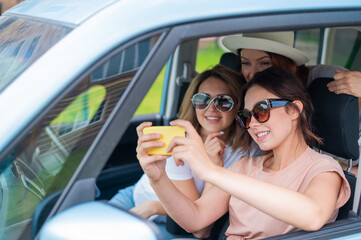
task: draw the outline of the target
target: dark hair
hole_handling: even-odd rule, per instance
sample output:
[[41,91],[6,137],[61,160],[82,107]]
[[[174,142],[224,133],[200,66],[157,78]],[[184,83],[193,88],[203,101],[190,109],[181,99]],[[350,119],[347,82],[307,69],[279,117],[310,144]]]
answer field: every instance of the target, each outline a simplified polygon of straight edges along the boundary
[[[310,147],[315,143],[321,143],[321,139],[314,134],[312,124],[313,105],[310,97],[301,83],[292,72],[289,71],[282,68],[271,67],[255,74],[252,80],[249,81],[244,88],[241,94],[241,104],[240,109],[244,109],[244,101],[247,91],[253,86],[257,85],[263,88],[282,99],[297,100],[301,101],[303,105],[302,113],[297,106],[291,102],[286,105],[286,112],[291,107],[297,110],[300,114],[297,127],[302,133],[305,141]],[[244,128],[241,134],[241,144],[247,151],[250,147],[252,142],[252,138]]]
[[307,85],[309,70],[304,64],[300,66],[297,66],[294,62],[294,61],[287,57],[274,53],[267,52],[265,53],[269,54],[272,62],[273,67],[276,67],[285,69],[291,71],[294,75],[298,77],[304,87],[308,86]]
[[[205,71],[199,74],[196,78],[192,80],[184,96],[179,112],[179,118],[190,121],[197,131],[199,132],[200,128],[200,125],[197,119],[195,110],[191,103],[191,99],[194,94],[198,93],[199,86],[210,77],[214,77],[220,80],[226,84],[230,90],[232,99],[235,101],[235,108],[238,109],[240,105],[240,93],[243,86],[247,83],[236,72],[229,68],[221,65],[217,65],[210,69]],[[231,145],[233,150],[235,150],[240,146],[240,142],[239,135],[242,130],[237,121],[234,121],[231,126],[232,131],[230,131],[230,135],[227,140],[228,140],[227,144]]]

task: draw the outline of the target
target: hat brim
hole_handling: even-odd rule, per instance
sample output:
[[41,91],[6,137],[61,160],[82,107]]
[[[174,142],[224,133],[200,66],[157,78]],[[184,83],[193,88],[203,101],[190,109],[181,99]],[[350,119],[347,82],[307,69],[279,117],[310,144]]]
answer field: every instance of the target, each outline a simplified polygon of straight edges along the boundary
[[261,50],[267,52],[275,53],[289,58],[294,61],[297,66],[307,63],[309,59],[306,54],[294,48],[281,43],[265,39],[247,37],[237,36],[227,36],[222,41],[223,45],[232,52],[236,54],[238,49],[250,49]]

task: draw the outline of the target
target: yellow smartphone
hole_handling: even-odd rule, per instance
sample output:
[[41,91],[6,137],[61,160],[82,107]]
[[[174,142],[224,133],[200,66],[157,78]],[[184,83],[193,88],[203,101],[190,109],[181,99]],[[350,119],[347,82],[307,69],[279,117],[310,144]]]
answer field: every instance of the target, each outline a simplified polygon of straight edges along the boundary
[[161,138],[156,141],[161,141],[165,144],[161,147],[149,148],[146,152],[150,155],[171,155],[174,153],[170,152],[166,152],[166,150],[171,140],[175,137],[184,137],[186,136],[184,128],[179,126],[153,126],[149,127],[145,127],[143,130],[144,135],[152,133],[157,133],[161,134]]

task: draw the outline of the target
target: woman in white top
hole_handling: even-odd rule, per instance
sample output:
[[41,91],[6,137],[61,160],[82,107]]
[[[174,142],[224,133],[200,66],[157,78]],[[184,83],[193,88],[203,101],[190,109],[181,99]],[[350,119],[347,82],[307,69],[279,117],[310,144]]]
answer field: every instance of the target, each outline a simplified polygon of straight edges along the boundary
[[[239,98],[241,89],[245,83],[237,73],[226,67],[219,65],[198,75],[191,83],[184,97],[179,113],[179,118],[190,121],[194,127],[201,136],[207,150],[208,154],[214,163],[224,167],[228,167],[242,155],[260,155],[261,151],[256,146],[249,152],[243,152],[240,146],[240,139],[236,136],[239,136],[241,130],[236,120],[236,114],[240,104]],[[165,216],[158,215],[167,215],[150,185],[148,177],[144,174],[139,181],[135,185],[119,191],[110,201],[110,203],[129,209],[133,212],[157,222],[165,222]],[[189,199],[195,200],[199,198],[203,191],[205,183],[198,178],[190,169],[188,165],[176,166],[172,157],[167,160],[167,167],[166,172],[177,188],[181,190]],[[138,135],[142,136],[142,128],[151,126],[151,122],[144,122],[137,129]]]

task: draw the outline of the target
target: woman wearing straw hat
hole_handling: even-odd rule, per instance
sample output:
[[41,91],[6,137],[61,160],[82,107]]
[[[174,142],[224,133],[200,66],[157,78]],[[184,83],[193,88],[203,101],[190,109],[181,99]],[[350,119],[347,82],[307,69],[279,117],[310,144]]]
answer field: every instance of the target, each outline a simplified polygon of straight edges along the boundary
[[226,48],[240,57],[241,65],[241,70],[240,72],[247,82],[252,78],[255,73],[272,66],[286,69],[292,72],[301,79],[304,85],[306,85],[308,77],[308,69],[304,64],[308,62],[308,56],[293,47],[294,39],[294,33],[290,31],[285,32],[272,32],[250,33],[246,33],[241,36],[230,36],[226,37],[221,41]]
[[[309,60],[307,55],[293,47],[294,43],[294,32],[290,31],[285,31],[281,32],[272,32],[250,33],[246,33],[241,36],[231,36],[225,37],[222,41],[223,45],[229,50],[239,56],[241,61],[241,73],[248,82],[256,72],[261,71],[271,66],[284,68],[289,70],[298,76],[306,86],[309,76],[309,69],[304,65]],[[352,95],[356,97],[361,97],[361,73],[357,71],[344,71],[336,70],[336,71],[333,77],[335,81],[329,83],[329,90],[339,94],[343,93]]]
[[[226,48],[240,57],[241,65],[240,73],[248,83],[256,72],[262,71],[272,66],[283,68],[293,72],[302,82],[304,86],[309,85],[312,80],[314,75],[318,75],[329,78],[335,78],[328,85],[329,90],[337,94],[347,94],[352,95],[361,99],[361,73],[357,71],[350,71],[333,66],[321,65],[316,65],[310,72],[308,67],[305,66],[309,59],[304,53],[293,47],[294,43],[294,32],[290,31],[285,31],[281,32],[272,32],[250,33],[246,33],[241,36],[228,36],[221,41]],[[346,170],[347,166],[346,161],[341,160],[342,167]],[[352,171],[357,176],[357,168],[353,168]],[[358,161],[353,161],[354,166],[358,165]],[[361,109],[359,114],[361,120]],[[361,136],[361,127],[360,129],[360,138]]]

